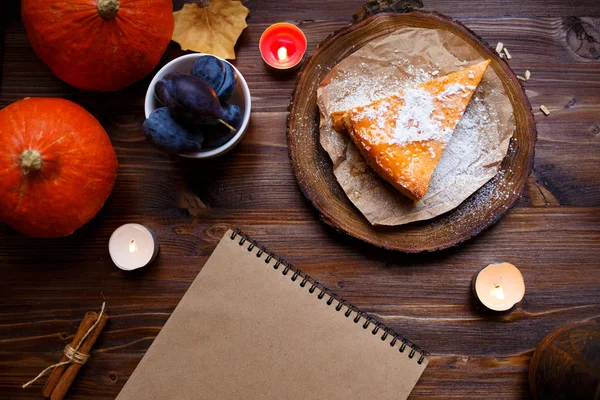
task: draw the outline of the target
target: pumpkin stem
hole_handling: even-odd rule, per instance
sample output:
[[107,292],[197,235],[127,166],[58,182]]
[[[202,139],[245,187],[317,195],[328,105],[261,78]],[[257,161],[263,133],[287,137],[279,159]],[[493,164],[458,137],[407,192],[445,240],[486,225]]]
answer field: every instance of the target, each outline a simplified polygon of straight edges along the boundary
[[41,155],[39,152],[40,151],[28,149],[22,152],[20,157],[21,165],[24,175],[27,175],[41,169],[43,163]]
[[120,6],[119,0],[98,0],[97,3],[98,13],[103,19],[108,20],[113,19],[116,15]]

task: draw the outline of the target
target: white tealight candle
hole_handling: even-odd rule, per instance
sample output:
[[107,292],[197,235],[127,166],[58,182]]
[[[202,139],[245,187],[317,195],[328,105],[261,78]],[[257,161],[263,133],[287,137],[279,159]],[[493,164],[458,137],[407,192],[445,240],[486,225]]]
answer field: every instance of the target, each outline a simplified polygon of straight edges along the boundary
[[116,229],[111,236],[109,242],[109,252],[112,260],[120,269],[129,271],[144,267],[153,261],[158,252],[158,242],[150,230],[144,226],[139,224],[132,223],[123,225]]
[[475,295],[482,304],[488,308],[495,311],[505,311],[511,308],[517,303],[521,301],[524,296],[525,290],[524,280],[522,274],[514,265],[507,263],[494,263],[487,266],[481,270],[474,276],[472,286]]

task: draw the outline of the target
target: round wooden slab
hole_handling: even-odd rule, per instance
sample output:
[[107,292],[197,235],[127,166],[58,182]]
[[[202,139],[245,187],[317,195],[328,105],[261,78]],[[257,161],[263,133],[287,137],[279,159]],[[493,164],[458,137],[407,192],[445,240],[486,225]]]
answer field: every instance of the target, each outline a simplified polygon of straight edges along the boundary
[[[481,39],[463,25],[439,14],[414,11],[406,14],[384,13],[375,15],[335,33],[319,45],[314,55],[306,61],[299,75],[290,105],[287,134],[292,165],[301,190],[319,211],[323,220],[331,226],[352,236],[383,248],[408,252],[434,251],[455,245],[476,235],[496,222],[518,199],[532,169],[536,131],[530,104],[519,81],[506,63]],[[407,26],[448,30],[466,41],[484,58],[492,59],[491,67],[500,78],[513,106],[516,128],[508,153],[501,166],[499,174],[455,209],[434,219],[395,227],[373,226],[348,199],[334,176],[331,160],[319,143],[319,111],[316,103],[317,87],[331,68],[365,44]]]

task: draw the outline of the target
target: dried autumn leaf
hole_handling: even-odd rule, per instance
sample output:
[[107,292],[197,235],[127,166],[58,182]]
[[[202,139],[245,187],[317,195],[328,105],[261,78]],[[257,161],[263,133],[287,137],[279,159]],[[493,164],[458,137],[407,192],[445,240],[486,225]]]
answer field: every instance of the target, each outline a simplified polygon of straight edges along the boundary
[[227,59],[235,59],[234,46],[243,30],[247,27],[246,18],[250,11],[238,0],[205,0],[200,3],[186,3],[180,11],[174,12],[175,28],[171,40],[180,43],[182,50],[191,50],[204,53],[209,53]]

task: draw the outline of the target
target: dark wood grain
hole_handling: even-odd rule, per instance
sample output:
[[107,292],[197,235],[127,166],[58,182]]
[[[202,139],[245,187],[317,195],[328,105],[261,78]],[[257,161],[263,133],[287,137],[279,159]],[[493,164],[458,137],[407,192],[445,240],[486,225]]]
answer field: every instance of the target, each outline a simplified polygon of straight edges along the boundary
[[[579,32],[578,22],[600,22],[599,4],[596,0],[503,2],[496,1],[424,0],[425,10],[435,10],[455,17],[491,44],[502,40],[514,56],[510,64],[519,75],[529,68],[533,78],[524,84],[533,107],[539,133],[534,172],[516,206],[495,226],[459,247],[432,254],[412,255],[383,251],[340,234],[323,224],[298,188],[289,160],[285,136],[286,110],[296,75],[274,75],[262,65],[257,47],[259,35],[272,21],[291,20],[299,23],[309,39],[309,52],[332,32],[347,25],[363,1],[246,1],[252,12],[238,46],[235,63],[247,79],[254,99],[251,129],[234,152],[212,161],[170,160],[145,142],[140,130],[143,119],[143,98],[150,77],[117,94],[92,94],[74,89],[56,79],[32,52],[19,21],[18,2],[8,1],[0,93],[0,107],[26,96],[62,96],[77,101],[97,116],[110,134],[121,164],[115,191],[99,215],[71,237],[55,240],[29,239],[0,224],[0,399],[40,399],[41,385],[23,390],[19,387],[57,359],[64,345],[70,342],[85,311],[98,309],[105,298],[111,318],[69,393],[71,399],[114,399],[227,228],[235,224],[356,304],[404,334],[432,353],[432,361],[412,394],[412,399],[528,399],[527,369],[535,346],[552,330],[567,323],[600,318],[600,61],[579,55],[567,38]],[[519,266],[525,278],[526,294],[519,308],[502,314],[488,314],[476,304],[469,289],[472,274],[491,261],[507,261]],[[157,261],[145,271],[128,274],[117,269],[108,257],[107,242],[112,231],[125,222],[142,222],[155,231],[162,245]],[[162,59],[163,64],[182,53],[174,43]],[[537,108],[543,103],[553,112],[545,118]]]

